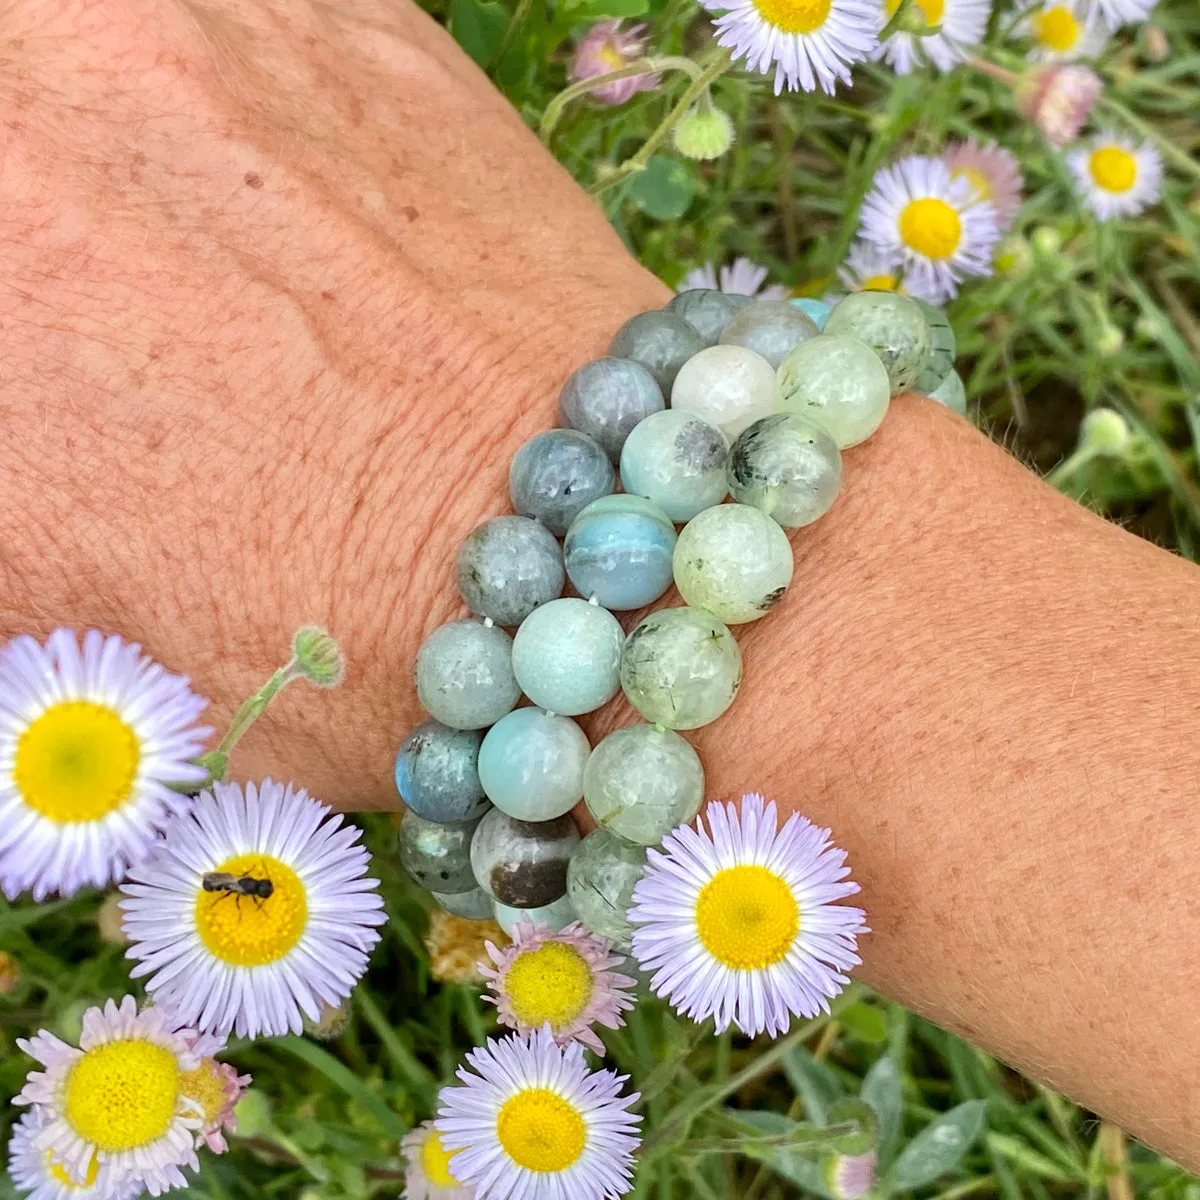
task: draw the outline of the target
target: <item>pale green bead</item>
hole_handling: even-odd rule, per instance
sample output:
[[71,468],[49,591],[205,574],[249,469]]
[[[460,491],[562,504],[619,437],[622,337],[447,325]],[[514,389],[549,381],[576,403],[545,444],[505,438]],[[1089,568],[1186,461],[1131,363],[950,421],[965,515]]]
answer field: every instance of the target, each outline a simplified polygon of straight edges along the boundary
[[525,618],[514,638],[511,664],[521,690],[537,706],[569,717],[593,711],[611,699],[619,689],[619,662],[624,633],[617,619],[606,609],[578,598],[561,598],[540,606]]
[[592,934],[610,939],[616,947],[627,951],[631,946],[633,927],[628,918],[634,888],[646,869],[646,848],[629,843],[599,828],[582,840],[571,859],[567,874],[567,895],[579,919]]
[[886,370],[874,351],[854,337],[823,334],[798,345],[785,360],[778,373],[779,394],[777,404],[780,411],[793,412],[815,421],[829,433],[842,450],[862,442],[876,430],[886,414],[890,399],[890,387]]
[[704,775],[699,756],[687,741],[673,731],[640,724],[614,730],[593,749],[584,771],[584,799],[597,824],[622,838],[640,845],[656,845],[674,828],[695,818],[703,799]]
[[514,934],[517,926],[522,919],[527,919],[537,925],[544,925],[555,933],[578,919],[569,898],[565,895],[549,904],[534,908],[518,908],[496,902],[494,906],[494,919],[511,938]]
[[731,449],[728,472],[730,490],[737,501],[761,510],[781,526],[795,528],[810,524],[828,511],[839,491],[842,474],[841,454],[831,435],[815,422],[795,413],[776,413],[755,423],[741,434]]
[[720,503],[726,496],[726,465],[728,446],[720,430],[694,414],[672,409],[651,415],[636,427],[625,442],[620,459],[621,479],[626,492],[647,498],[657,503],[673,522],[685,522],[704,509]]
[[799,343],[817,335],[819,331],[815,322],[809,316],[787,301],[761,301],[739,313],[730,320],[720,337],[720,345],[739,345],[753,350],[767,360],[776,370],[789,352]]
[[967,403],[964,384],[957,371],[951,370],[939,386],[930,394],[930,398],[950,409],[960,414],[966,414]]
[[748,424],[772,412],[776,390],[775,372],[768,361],[752,350],[735,345],[717,345],[703,350],[686,361],[675,379],[671,394],[671,409],[691,412],[717,427],[731,443]]
[[865,291],[850,294],[837,303],[826,324],[824,333],[854,337],[867,345],[879,356],[889,377],[891,394],[897,394],[912,388],[926,364],[932,348],[931,332],[921,308],[910,298],[894,292]]
[[930,395],[943,383],[953,368],[956,354],[956,338],[948,317],[944,310],[914,297],[914,301],[921,310],[929,328],[931,339],[931,349],[925,365],[913,386],[916,391]]
[[677,589],[688,605],[727,624],[740,624],[756,620],[771,610],[783,596],[793,574],[793,558],[788,537],[773,519],[757,508],[742,504],[723,504],[704,511],[685,526],[678,537],[674,558],[674,576]]
[[729,629],[716,619],[685,606],[658,610],[645,618],[627,637],[621,660],[621,684],[626,697],[647,722],[673,729],[694,729],[717,719],[733,702],[741,682],[741,653]]

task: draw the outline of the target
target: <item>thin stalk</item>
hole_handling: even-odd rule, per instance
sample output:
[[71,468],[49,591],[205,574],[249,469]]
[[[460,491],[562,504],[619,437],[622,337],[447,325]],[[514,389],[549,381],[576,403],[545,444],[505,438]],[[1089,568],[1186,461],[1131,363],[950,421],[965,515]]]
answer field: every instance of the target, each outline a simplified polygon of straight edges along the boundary
[[972,56],[966,60],[967,64],[980,73],[1004,83],[1010,87],[1015,87],[1019,81],[1018,74],[978,56]]
[[510,47],[517,33],[527,18],[532,7],[533,0],[518,0],[518,4],[509,22],[495,51],[489,60],[488,64],[489,68],[500,63]]

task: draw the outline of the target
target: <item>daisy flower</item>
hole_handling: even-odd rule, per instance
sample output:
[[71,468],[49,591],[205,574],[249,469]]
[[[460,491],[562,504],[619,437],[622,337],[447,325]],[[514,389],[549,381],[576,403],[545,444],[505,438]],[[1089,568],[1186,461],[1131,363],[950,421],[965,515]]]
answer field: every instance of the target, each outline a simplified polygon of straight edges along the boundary
[[718,43],[731,49],[735,59],[745,58],[748,69],[765,74],[775,65],[774,91],[777,96],[783,89],[812,91],[817,87],[832,95],[838,82],[851,84],[850,64],[866,60],[875,52],[884,19],[877,0],[700,0],[704,8],[722,13],[714,20]]
[[605,1200],[625,1194],[632,1185],[632,1155],[641,1141],[636,1128],[642,1118],[627,1111],[639,1098],[638,1093],[622,1096],[619,1090],[628,1077],[609,1071],[588,1071],[579,1042],[560,1048],[547,1027],[524,1039],[516,1034],[488,1041],[468,1054],[456,1073],[462,1084],[441,1089],[436,1126],[444,1147],[453,1155],[454,1175],[484,1197],[509,1197],[518,1200]]
[[207,702],[192,693],[185,678],[171,675],[142,654],[139,646],[89,630],[80,645],[74,630],[59,629],[42,645],[29,636],[16,637],[0,653],[0,886],[11,900],[28,888],[36,901],[53,892],[69,895],[84,886],[103,886],[122,877],[127,867],[144,859],[165,821],[190,802],[177,788],[202,783],[207,773],[195,762],[212,730],[195,724]]
[[647,870],[634,889],[629,918],[634,925],[633,954],[642,968],[653,973],[651,989],[697,1023],[713,1015],[718,1032],[733,1024],[748,1035],[783,1033],[793,1015],[809,1018],[824,1009],[849,981],[844,972],[861,962],[855,951],[857,935],[866,931],[864,910],[835,903],[860,889],[846,880],[845,853],[831,844],[828,832],[795,813],[778,829],[776,805],[752,793],[742,798],[740,816],[737,805],[713,802],[693,825],[679,827],[664,840],[662,851],[649,849]]
[[446,1151],[433,1121],[426,1121],[411,1131],[401,1140],[400,1149],[405,1162],[405,1200],[473,1200],[474,1191],[458,1182],[450,1169],[454,1154]]
[[233,1065],[216,1061],[215,1055],[226,1049],[225,1038],[183,1029],[184,1034],[193,1053],[200,1057],[199,1066],[180,1075],[180,1088],[201,1113],[202,1124],[196,1135],[196,1148],[204,1145],[215,1154],[225,1154],[229,1148],[223,1133],[236,1131],[235,1107],[252,1081],[251,1075],[239,1075]]
[[883,252],[868,242],[857,239],[851,246],[842,265],[838,270],[838,277],[849,291],[875,290],[892,291],[904,291],[900,278],[900,259],[898,254]]
[[991,141],[981,144],[972,139],[949,143],[942,156],[954,179],[965,178],[971,183],[973,199],[990,201],[995,211],[996,223],[1001,233],[1008,232],[1021,205],[1023,180],[1017,159],[1010,152]]
[[[620,19],[595,23],[578,43],[570,71],[572,81],[580,81],[609,73],[629,65],[643,57],[646,43],[644,23],[622,31]],[[621,105],[639,91],[655,90],[660,82],[658,74],[647,73],[616,80],[592,89],[587,94],[599,102],[609,105]]]
[[1095,5],[1109,30],[1114,32],[1123,25],[1137,23],[1147,20],[1158,0],[1094,0]]
[[[926,28],[941,27],[936,34],[920,36],[897,29],[880,44],[872,58],[886,60],[898,74],[905,75],[930,62],[944,73],[969,57],[970,53],[984,38],[991,12],[991,0],[915,0],[908,17],[923,18]],[[883,17],[890,19],[899,9],[901,0],[882,0]]]
[[79,1048],[74,1048],[43,1029],[32,1039],[18,1039],[17,1045],[46,1068],[30,1073],[14,1103],[45,1106],[46,1123],[31,1134],[30,1145],[39,1152],[51,1151],[69,1178],[87,1180],[92,1170],[108,1169],[114,1182],[134,1177],[155,1197],[172,1188],[188,1186],[180,1167],[198,1168],[193,1134],[204,1122],[195,1104],[182,1090],[181,1077],[198,1067],[201,1059],[190,1047],[186,1031],[176,1031],[162,1009],[152,1006],[139,1013],[134,997],[125,995],[119,1006],[111,1000],[84,1013]]
[[788,289],[781,285],[763,286],[768,275],[768,269],[739,256],[729,266],[722,266],[718,271],[711,262],[689,272],[677,288],[680,293],[696,289],[719,290],[725,294],[742,295],[759,300],[781,300],[787,297]]
[[636,986],[636,980],[613,970],[626,959],[610,953],[611,942],[588,932],[578,920],[556,932],[525,917],[515,927],[512,943],[502,951],[489,941],[486,947],[492,965],[480,964],[480,974],[489,981],[491,993],[483,998],[497,1005],[500,1023],[526,1035],[547,1025],[560,1046],[577,1040],[603,1056],[604,1046],[591,1027],[595,1023],[611,1029],[625,1024],[620,1014],[634,1005],[626,990]]
[[[218,783],[195,799],[191,810],[173,820],[151,858],[122,885],[124,924],[132,943],[126,956],[139,961],[131,975],[148,977],[147,990],[177,1013],[180,1021],[206,1032],[254,1037],[302,1032],[304,1016],[316,1021],[322,1002],[335,1006],[346,997],[367,967],[368,953],[380,938],[376,928],[385,922],[377,881],[365,875],[370,856],[359,843],[360,831],[307,794],[267,779],[258,786]],[[254,896],[234,894],[221,885],[245,877],[269,884],[269,889]]]
[[52,1149],[38,1149],[34,1144],[35,1137],[51,1121],[47,1111],[40,1106],[25,1113],[10,1133],[8,1169],[9,1178],[17,1190],[26,1194],[26,1200],[134,1200],[143,1193],[142,1183],[135,1178],[114,1184],[110,1165],[100,1165],[94,1155],[85,1172],[76,1178],[66,1172]]
[[1103,51],[1108,38],[1092,0],[1037,0],[1027,10],[1018,28],[1018,33],[1034,42],[1029,56],[1033,61],[1065,62],[1095,58]]
[[907,291],[932,303],[941,303],[957,294],[957,284],[965,276],[989,276],[999,232],[993,203],[975,200],[973,185],[967,178],[953,178],[949,167],[940,159],[911,155],[877,173],[862,208],[860,236],[885,253],[897,255],[903,264]]
[[1133,216],[1154,205],[1160,198],[1164,162],[1156,148],[1148,142],[1137,142],[1123,134],[1103,133],[1067,155],[1067,163],[1087,204],[1101,221]]

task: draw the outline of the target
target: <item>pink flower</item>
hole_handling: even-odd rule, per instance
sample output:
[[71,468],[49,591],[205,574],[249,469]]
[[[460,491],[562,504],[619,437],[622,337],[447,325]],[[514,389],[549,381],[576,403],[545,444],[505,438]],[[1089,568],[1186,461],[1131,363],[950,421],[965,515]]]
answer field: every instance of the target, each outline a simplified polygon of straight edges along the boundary
[[[635,62],[643,56],[646,40],[644,35],[645,25],[638,25],[622,32],[620,19],[595,23],[578,43],[571,69],[571,80],[580,81],[606,74]],[[653,90],[659,85],[658,74],[647,73],[642,75],[634,75],[607,83],[590,90],[589,95],[604,104],[617,105],[624,103],[639,91]]]
[[950,143],[942,156],[953,177],[965,177],[970,181],[978,198],[991,201],[996,213],[997,225],[1002,233],[1010,229],[1021,202],[1023,179],[1016,157],[992,141],[982,144],[972,139]]
[[1103,89],[1102,79],[1088,67],[1076,65],[1048,64],[1029,73],[1017,84],[1016,99],[1021,114],[1031,120],[1054,146],[1061,147],[1075,140]]

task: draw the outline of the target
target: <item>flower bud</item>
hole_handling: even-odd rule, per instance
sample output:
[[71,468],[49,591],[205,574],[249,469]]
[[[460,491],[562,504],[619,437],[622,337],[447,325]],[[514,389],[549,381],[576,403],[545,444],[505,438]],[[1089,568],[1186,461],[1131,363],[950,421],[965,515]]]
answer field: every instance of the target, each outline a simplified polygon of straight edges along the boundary
[[18,961],[10,952],[0,951],[0,995],[7,995],[14,991],[20,981],[22,972]]
[[1063,243],[1062,236],[1057,229],[1050,226],[1039,226],[1032,235],[1032,244],[1037,253],[1044,257],[1054,257],[1061,251]]
[[318,1018],[314,1021],[305,1016],[303,1020],[304,1033],[320,1041],[329,1041],[338,1037],[344,1030],[349,1020],[350,1003],[348,998],[340,1004],[336,1006],[321,1002]]
[[[580,81],[609,73],[631,64],[642,57],[645,49],[644,24],[622,32],[620,20],[608,20],[593,25],[578,43],[570,71],[572,80]],[[648,73],[612,81],[590,90],[587,95],[605,105],[620,105],[638,92],[655,89],[659,83],[659,75]]]
[[324,688],[332,688],[341,683],[344,677],[344,662],[338,644],[328,633],[316,626],[305,626],[296,631],[293,641],[293,655],[298,669],[311,683]]
[[1113,409],[1101,407],[1093,410],[1084,417],[1080,428],[1079,447],[1098,455],[1118,457],[1125,451],[1131,439],[1131,431],[1124,417]]
[[701,161],[715,159],[726,153],[734,142],[734,129],[732,121],[724,111],[710,105],[703,104],[693,108],[678,122],[673,131],[673,142],[676,150],[684,157]]
[[1061,147],[1075,140],[1103,89],[1102,79],[1091,69],[1080,65],[1048,64],[1026,73],[1017,84],[1015,96],[1018,109],[1024,117],[1032,121],[1052,145]]
[[823,1164],[822,1174],[830,1194],[840,1200],[860,1200],[869,1193],[874,1184],[876,1161],[876,1154],[871,1151],[861,1155],[831,1154]]
[[1029,242],[1025,238],[1018,235],[1012,235],[1001,243],[996,253],[995,262],[997,270],[1005,276],[1014,277],[1027,273],[1032,265],[1033,257]]
[[1171,46],[1166,34],[1158,25],[1147,24],[1144,29],[1146,57],[1151,61],[1157,63],[1165,62],[1171,55]]
[[123,914],[119,906],[122,895],[118,892],[111,892],[105,896],[96,912],[96,922],[101,940],[111,945],[126,946],[130,944],[130,940],[123,927]]
[[1095,349],[1102,357],[1109,357],[1117,353],[1125,345],[1125,337],[1121,329],[1110,322],[1105,322],[1094,342]]
[[271,1127],[270,1103],[266,1096],[259,1089],[251,1088],[241,1096],[234,1110],[239,1136],[249,1138],[260,1136]]

